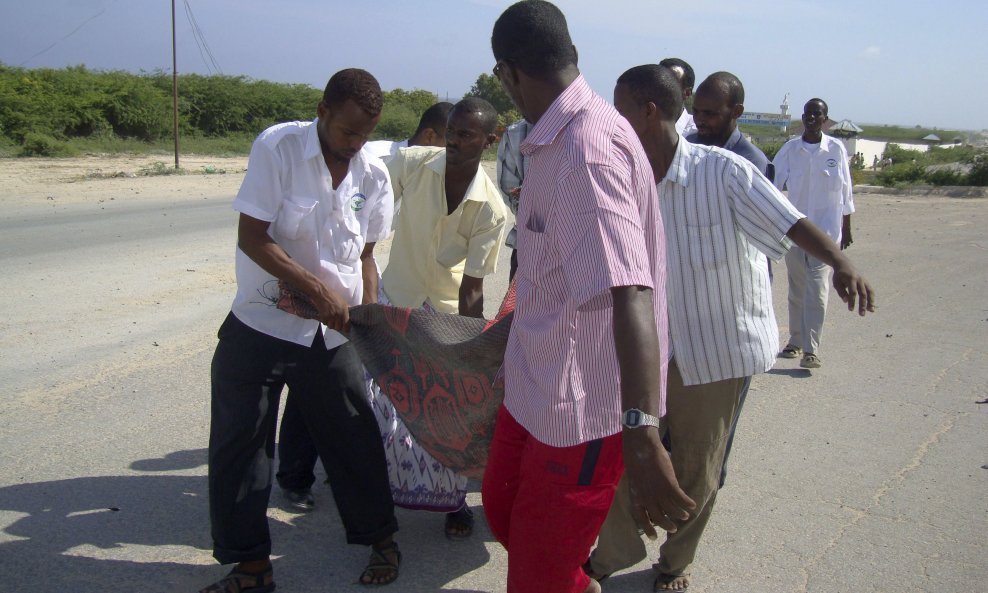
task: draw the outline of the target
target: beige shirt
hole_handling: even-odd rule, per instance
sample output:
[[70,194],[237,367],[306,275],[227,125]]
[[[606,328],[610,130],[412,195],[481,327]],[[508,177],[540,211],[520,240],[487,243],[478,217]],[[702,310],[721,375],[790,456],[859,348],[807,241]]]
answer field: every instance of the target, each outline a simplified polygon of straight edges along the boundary
[[494,273],[506,219],[506,213],[498,188],[480,167],[455,211],[448,214],[445,183],[446,152],[444,148],[426,147],[402,148],[388,164],[395,199],[402,199],[403,206],[398,217],[388,265],[382,276],[383,289],[394,305],[406,307],[420,307],[427,299],[437,311],[454,314],[458,312],[459,292],[463,274],[478,278]]

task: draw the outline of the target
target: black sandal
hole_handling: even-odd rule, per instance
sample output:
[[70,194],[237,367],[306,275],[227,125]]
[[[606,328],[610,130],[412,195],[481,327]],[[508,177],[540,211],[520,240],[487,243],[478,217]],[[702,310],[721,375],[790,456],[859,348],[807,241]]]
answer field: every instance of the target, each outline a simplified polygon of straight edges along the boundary
[[227,576],[199,591],[199,593],[269,593],[274,591],[276,586],[273,580],[273,567],[269,566],[265,571],[258,573],[250,573],[244,572],[235,567]]
[[[369,563],[361,575],[359,581],[361,585],[368,586],[382,586],[387,585],[397,580],[399,573],[399,568],[401,561],[401,553],[396,542],[393,541],[389,544],[379,548],[375,546],[371,546],[371,553]],[[389,571],[390,578],[375,583],[375,579],[381,577],[380,572]],[[394,562],[390,561],[387,555],[389,553],[393,553],[395,558]]]
[[475,521],[473,510],[466,506],[457,511],[446,514],[446,518],[444,527],[446,539],[455,540],[463,540],[469,538],[472,534]]

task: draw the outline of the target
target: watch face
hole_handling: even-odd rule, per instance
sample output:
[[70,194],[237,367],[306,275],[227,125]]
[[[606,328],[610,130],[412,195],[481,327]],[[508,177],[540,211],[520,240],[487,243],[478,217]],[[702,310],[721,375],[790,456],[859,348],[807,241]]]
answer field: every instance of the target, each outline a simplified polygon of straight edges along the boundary
[[641,425],[642,419],[642,411],[635,409],[630,409],[625,412],[624,424],[629,427],[636,427]]

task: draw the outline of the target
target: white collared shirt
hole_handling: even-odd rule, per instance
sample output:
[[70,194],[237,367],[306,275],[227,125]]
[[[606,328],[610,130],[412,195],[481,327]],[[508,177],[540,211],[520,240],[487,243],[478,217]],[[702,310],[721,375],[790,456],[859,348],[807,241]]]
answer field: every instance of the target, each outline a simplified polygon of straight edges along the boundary
[[682,112],[676,123],[676,129],[679,134],[684,137],[697,132],[693,117],[684,107]]
[[823,135],[818,150],[812,151],[804,147],[802,138],[795,138],[783,145],[773,161],[775,169],[775,184],[780,190],[788,185],[788,199],[799,211],[804,212],[810,221],[839,244],[842,236],[843,216],[855,212],[852,190],[852,183],[846,150],[840,141],[828,135]]
[[[387,169],[380,159],[363,150],[350,161],[348,174],[335,190],[322,154],[315,121],[278,124],[264,131],[253,144],[245,177],[233,205],[234,210],[269,223],[268,233],[297,263],[316,276],[350,305],[361,304],[363,278],[360,256],[366,243],[386,239],[391,225],[393,198]],[[277,278],[266,272],[238,248],[236,252],[236,272],[238,287],[232,310],[239,320],[256,330],[276,338],[306,346],[311,345],[321,323],[283,312],[275,307],[278,296]],[[347,341],[344,335],[322,326],[326,347],[333,348]]]
[[666,236],[668,273],[667,296],[671,352],[687,386],[749,376],[769,370],[774,363],[779,346],[778,329],[773,310],[766,258],[780,259],[792,245],[785,233],[803,216],[785,198],[748,160],[722,149],[692,144],[681,137],[672,162],[664,178],[658,183],[659,201]]

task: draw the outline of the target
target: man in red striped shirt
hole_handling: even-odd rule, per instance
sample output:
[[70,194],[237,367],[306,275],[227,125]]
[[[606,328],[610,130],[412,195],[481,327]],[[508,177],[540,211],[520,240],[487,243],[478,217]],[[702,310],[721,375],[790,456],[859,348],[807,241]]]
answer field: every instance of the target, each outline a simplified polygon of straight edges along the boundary
[[562,12],[543,0],[526,0],[509,7],[496,22],[492,37],[494,72],[526,120],[533,125],[520,150],[530,158],[517,215],[519,265],[516,277],[517,303],[504,362],[505,400],[498,417],[483,485],[484,508],[491,530],[508,551],[508,592],[579,593],[601,590],[581,569],[609,507],[622,469],[627,472],[635,518],[649,537],[656,538],[655,526],[674,530],[672,519],[685,519],[694,503],[679,488],[656,426],[664,408],[665,373],[668,359],[665,295],[665,244],[655,185],[648,160],[634,132],[612,106],[590,89],[577,68],[577,56]]

